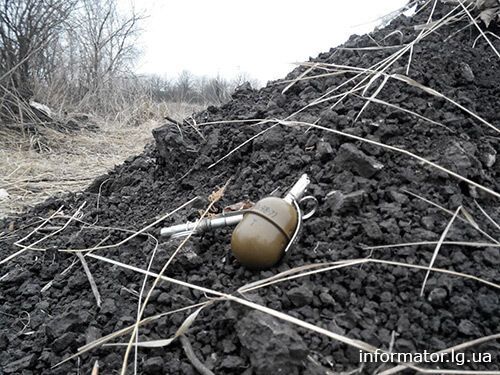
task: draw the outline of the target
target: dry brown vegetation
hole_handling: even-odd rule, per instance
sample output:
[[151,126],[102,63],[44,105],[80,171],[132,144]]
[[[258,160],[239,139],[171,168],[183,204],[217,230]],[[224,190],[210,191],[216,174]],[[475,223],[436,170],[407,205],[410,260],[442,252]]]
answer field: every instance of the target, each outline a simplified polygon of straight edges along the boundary
[[[0,199],[0,218],[7,215],[18,213],[54,195],[83,189],[96,177],[104,173],[133,155],[140,153],[146,144],[152,140],[151,130],[160,125],[162,116],[158,113],[156,118],[140,121],[138,125],[127,124],[121,121],[111,121],[97,120],[98,131],[82,130],[75,133],[64,133],[47,128],[42,130],[42,152],[31,146],[32,138],[19,138],[18,134],[5,132],[0,135],[0,189],[4,189],[9,195]],[[175,119],[181,119],[202,108],[200,105],[181,103],[165,103],[156,108],[157,111]],[[122,117],[131,118],[123,114]]]
[[[6,138],[1,150],[0,171],[4,177],[0,181],[0,187],[5,189],[14,197],[3,203],[6,210],[17,210],[27,203],[32,204],[58,192],[80,189],[86,185],[92,177],[99,175],[117,163],[138,152],[150,140],[150,129],[159,125],[158,120],[151,119],[133,124],[142,117],[129,113],[122,115],[122,121],[110,121],[97,132],[82,130],[74,134],[66,134],[47,129],[43,130],[42,142],[41,151],[35,151],[30,147],[22,147]],[[179,328],[176,337],[158,341],[138,343],[150,347],[164,347],[186,331],[202,309],[221,301],[231,301],[263,312],[321,335],[326,336],[367,352],[382,350],[366,343],[346,337],[278,311],[247,300],[237,295],[228,294],[164,276],[164,272],[175,256],[189,239],[183,241],[164,265],[160,273],[156,274],[145,269],[141,269],[92,253],[95,249],[116,247],[121,245],[169,215],[163,217],[117,244],[76,250],[68,249],[59,251],[82,252],[89,257],[140,273],[155,280],[147,295],[151,294],[156,284],[163,280],[197,290],[214,297],[196,305],[186,306],[183,310],[198,307]],[[434,22],[429,21],[422,33],[410,44],[402,46],[398,51],[371,69],[317,64],[313,68],[320,68],[332,75],[348,71],[355,71],[359,80],[354,88],[339,94],[332,94],[342,86],[334,87],[323,97],[307,106],[312,106],[322,101],[335,101],[360,92],[366,93],[378,77],[385,77],[382,85],[371,97],[367,97],[367,103],[376,100],[376,95],[390,78],[399,80],[432,94],[447,99],[443,95],[401,75],[387,73],[393,64],[409,51],[408,70],[411,65],[411,55],[413,46],[432,32],[456,19],[467,19],[469,10],[460,2],[453,12]],[[376,259],[365,258],[318,264],[313,264],[296,268],[252,284],[242,286],[237,290],[242,296],[246,292],[295,278],[300,278],[313,274],[355,265],[373,263],[419,269],[428,273],[433,272],[452,274],[459,277],[476,280],[499,290],[500,285],[473,276],[434,267],[432,262],[427,266],[416,265]],[[158,317],[141,318],[146,305],[144,301],[135,324],[84,346],[77,354],[83,353],[111,339],[133,332],[127,344],[127,356],[131,349],[139,326]],[[330,129],[320,129],[370,143],[410,156],[494,195],[499,194],[410,152]],[[384,373],[394,373],[408,368],[429,373],[442,373],[442,370],[422,369],[411,363],[402,363]],[[167,107],[166,115],[182,118],[194,109],[190,105],[175,110]],[[285,125],[294,126],[299,125],[320,128],[320,125],[287,120],[265,120]],[[434,258],[444,241],[447,231],[458,214],[459,207],[445,230],[434,251]],[[495,335],[459,344],[461,349],[499,336]],[[16,243],[23,253],[44,240],[43,239],[24,246],[21,239]],[[497,132],[496,128],[471,112],[466,112]],[[127,358],[125,358],[122,373],[126,372]],[[139,106],[136,111],[143,113],[144,108]],[[78,212],[68,219],[68,223],[75,218]],[[458,347],[450,347],[442,351],[450,351]],[[449,369],[446,373],[462,373]],[[29,146],[33,144],[30,137]],[[471,23],[477,22],[472,18]],[[163,313],[170,314],[177,311]]]
[[0,217],[19,212],[55,194],[83,189],[94,178],[133,155],[140,153],[151,137],[151,129],[161,124],[165,116],[181,119],[208,104],[221,104],[229,99],[231,90],[244,76],[231,82],[221,77],[198,78],[185,71],[174,81],[158,76],[137,76],[132,71],[138,56],[136,42],[144,16],[131,10],[126,14],[119,10],[117,0],[22,0],[14,2],[7,1],[0,4]]

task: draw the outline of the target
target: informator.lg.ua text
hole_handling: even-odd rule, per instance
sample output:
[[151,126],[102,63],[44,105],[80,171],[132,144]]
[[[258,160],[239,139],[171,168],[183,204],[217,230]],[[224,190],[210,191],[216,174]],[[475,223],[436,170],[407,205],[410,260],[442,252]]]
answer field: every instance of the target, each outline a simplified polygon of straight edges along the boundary
[[471,353],[467,355],[462,352],[456,352],[452,350],[447,352],[429,352],[425,349],[423,352],[409,353],[391,353],[378,349],[374,352],[365,352],[360,350],[359,354],[360,362],[363,363],[410,363],[417,364],[448,363],[460,366],[470,363],[492,363],[492,357],[490,353]]

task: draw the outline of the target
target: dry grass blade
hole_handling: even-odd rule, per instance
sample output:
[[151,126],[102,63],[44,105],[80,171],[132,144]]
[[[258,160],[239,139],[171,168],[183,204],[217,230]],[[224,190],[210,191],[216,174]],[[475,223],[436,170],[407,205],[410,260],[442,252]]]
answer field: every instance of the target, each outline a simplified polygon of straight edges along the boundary
[[[207,169],[211,169],[212,168],[227,158],[235,152],[246,145],[247,144],[268,131],[274,128],[278,124],[274,124],[269,127],[259,132],[245,141],[218,160],[210,165]],[[270,122],[270,120],[266,120],[264,121],[258,123],[260,124],[264,124]]]
[[256,124],[261,123],[267,121],[266,119],[242,119],[238,120],[237,119],[233,120],[229,120],[213,121],[208,122],[198,123],[197,126],[214,125],[227,124],[248,123],[252,123]]
[[[340,99],[332,107],[334,107],[351,93],[364,89],[367,86],[362,84],[370,79],[370,75],[375,74],[385,74],[385,71],[391,66],[409,50],[411,50],[416,43],[426,36],[437,30],[440,27],[448,22],[453,17],[453,13],[460,7],[458,5],[438,21],[436,23],[431,29],[422,31],[416,39],[399,50],[390,56],[376,63],[367,69],[357,68],[360,72],[355,76],[345,81],[340,85],[329,90],[318,98],[297,111],[287,118],[286,120],[293,117],[309,107],[334,99],[337,96],[329,96],[335,91],[348,84],[364,74],[369,73],[349,91],[340,95]],[[434,10],[435,4],[429,18],[431,18]],[[313,63],[306,63],[304,65],[310,65]],[[321,64],[324,65],[331,65],[329,64]]]
[[[486,35],[487,34],[499,40],[500,40],[500,36],[497,35],[489,31],[483,33]],[[476,48],[475,47],[478,41],[481,37],[481,35],[479,35],[474,41],[472,45],[472,48]]]
[[[197,317],[201,310],[208,306],[211,303],[208,303],[202,306],[201,306],[187,317],[182,324],[171,338],[166,339],[154,340],[143,342],[134,343],[133,345],[137,347],[152,348],[166,347],[171,344],[174,340],[180,336],[185,334],[188,330]],[[112,344],[105,344],[105,346],[128,346],[128,343],[114,343]]]
[[407,46],[406,44],[399,44],[401,45],[381,46],[359,47],[336,47],[337,50],[342,50],[361,51],[380,50],[403,48]]
[[273,316],[279,319],[284,320],[307,329],[322,334],[339,341],[362,350],[374,352],[377,348],[361,341],[352,339],[335,333],[293,317],[286,314],[238,297],[228,294],[220,292],[172,278],[151,272],[104,257],[93,254],[89,254],[90,257],[136,272],[146,275],[155,277],[162,280],[210,294],[220,298],[222,300],[229,300],[240,304],[263,312]]
[[471,214],[470,214],[463,206],[461,210],[465,218],[474,228],[478,229],[479,227],[479,226],[475,221]]
[[436,246],[434,251],[427,271],[421,288],[420,296],[423,296],[426,283],[430,274],[430,271],[433,267],[434,263],[436,259],[443,242],[447,235],[449,230],[451,227],[462,207],[460,206],[459,206],[445,228]]
[[409,52],[409,56],[406,70],[406,75],[409,75],[409,72],[412,60],[413,54],[413,44],[410,48]]
[[[369,258],[360,258],[356,259],[344,260],[336,262],[341,266],[344,264],[356,265],[366,263],[376,263],[417,269],[422,270],[428,270],[427,266],[406,263],[400,262]],[[489,281],[479,277],[455,271],[438,268],[432,268],[431,271],[434,272],[441,273],[476,281],[497,289],[500,289],[500,285]],[[162,280],[190,288],[195,289],[208,294],[212,294],[216,297],[221,297],[225,298],[229,295],[206,288],[164,276],[161,276]],[[90,257],[136,272],[137,272],[151,276],[158,276],[154,273],[145,271],[137,267],[132,266],[100,256],[93,254],[89,254]],[[318,273],[323,270],[319,269],[311,272]],[[330,266],[324,269],[329,270]],[[307,274],[311,274],[309,271]]]
[[[78,260],[74,260],[70,265],[61,272],[62,277],[63,276],[69,273],[69,272],[78,262]],[[53,279],[44,286],[40,291],[40,293],[43,293],[47,291],[53,284],[55,279]],[[112,236],[108,235],[100,241],[95,247],[99,247],[101,244],[106,242],[106,241]],[[84,255],[83,258],[84,258],[93,251],[90,251]]]
[[468,9],[464,5],[462,0],[458,0],[464,11],[471,20],[471,21],[475,26],[483,37],[487,42],[499,59],[500,59],[500,54],[489,39],[485,34],[484,32],[478,24],[476,20],[470,13]]
[[[454,8],[439,20],[434,22],[432,26],[428,29],[421,31],[415,40],[405,46],[390,56],[384,59],[367,69],[359,68],[362,72],[338,86],[329,90],[322,96],[295,113],[296,114],[307,108],[336,98],[329,96],[332,92],[337,90],[343,86],[355,80],[363,74],[367,75],[349,91],[342,94],[340,98],[332,107],[333,108],[350,94],[357,91],[360,87],[364,88],[363,84],[374,74],[386,74],[385,72],[408,51],[413,51],[413,46],[428,35],[434,32],[442,26],[453,20],[455,16],[453,14],[461,7],[458,6]],[[429,24],[433,14],[437,1],[435,0],[427,24]],[[408,65],[411,62],[411,56]],[[323,64],[326,65],[334,65],[332,64]]]
[[[424,33],[426,29],[430,29],[431,30],[435,27],[437,26],[435,25],[441,21],[439,20],[433,22],[432,20],[438,0],[434,0],[433,3],[432,8],[429,14],[429,16],[426,23],[419,34],[419,35],[417,38],[417,39],[421,37]],[[418,29],[418,26],[416,26],[415,29]]]
[[314,70],[316,66],[314,65],[313,65],[307,69],[301,74],[300,74],[298,78],[289,83],[282,91],[281,94],[284,94],[299,81],[303,78],[309,73],[313,70]]
[[[454,271],[444,269],[436,268],[430,268],[431,271],[455,276],[464,278],[476,281],[497,289],[500,289],[500,285],[489,281],[479,277]],[[400,262],[392,261],[377,259],[366,259],[366,263],[376,263],[390,265],[395,266],[399,266],[409,268],[411,268],[428,271],[430,267],[413,264],[411,264]]]
[[99,364],[98,360],[96,360],[93,366],[92,370],[91,375],[99,375]]
[[289,270],[284,271],[276,275],[247,284],[239,288],[237,292],[243,293],[248,291],[263,284],[288,276],[304,271],[309,271],[307,270],[325,266],[329,266],[333,263],[329,262],[319,263],[311,264],[294,268]]
[[386,35],[381,39],[381,42],[383,42],[390,37],[394,35],[399,35],[400,39],[400,44],[403,44],[404,36],[404,34],[399,30],[395,30]]
[[500,199],[500,194],[486,187],[464,177],[452,171],[426,159],[411,152],[400,148],[354,135],[319,125],[305,122],[276,120],[279,123],[288,126],[301,125],[315,128],[347,137],[348,138],[355,139],[363,142],[368,143],[393,151],[404,154],[442,171],[454,177],[478,188]]
[[[388,76],[383,76],[383,79],[381,84],[380,85],[368,99],[363,106],[354,120],[355,123],[369,104],[371,99],[375,99],[376,97],[384,87],[388,80]],[[371,80],[370,82],[364,90],[363,93],[363,97],[370,86],[372,82]],[[378,75],[374,75],[373,81],[378,78]]]
[[430,119],[413,111],[410,110],[382,100],[377,98],[372,98],[364,97],[359,95],[355,95],[358,97],[378,104],[384,105],[397,110],[413,115],[421,119],[430,123],[444,128],[451,132],[455,132],[454,130],[440,123]]
[[[413,242],[393,244],[387,245],[373,246],[363,247],[364,250],[374,250],[394,248],[412,246],[438,245],[438,241],[423,241],[419,242]],[[440,244],[445,245],[461,246],[472,247],[500,247],[500,244],[479,242],[473,242],[451,241],[444,241]]]
[[[0,261],[0,265],[4,264],[22,254],[29,249],[26,247],[25,247],[20,250],[19,250],[5,258]],[[30,248],[32,250],[42,250],[40,249]]]
[[[419,195],[405,189],[401,189],[402,191],[435,207],[449,214],[449,215],[453,215],[453,212],[436,203],[429,200]],[[458,216],[458,219],[470,225],[476,229],[476,230],[487,238],[491,241],[497,244],[500,244],[500,242],[498,241],[483,230],[478,227],[476,227],[472,224],[465,218]]]
[[185,353],[188,358],[195,369],[202,375],[213,375],[215,374],[211,371],[198,359],[193,350],[189,340],[186,335],[181,335],[180,338],[181,343]]
[[129,241],[162,222],[169,217],[187,206],[191,204],[199,198],[195,197],[190,200],[186,202],[172,211],[164,215],[158,219],[144,227],[138,231],[127,231],[133,233],[123,240],[115,244],[101,246],[97,246],[88,248],[80,249],[68,249],[60,250],[58,251],[71,253],[80,252],[86,252],[98,250],[109,249],[115,248],[121,246]]
[[17,243],[15,244],[19,244],[30,238],[30,237],[43,227],[53,218],[61,212],[64,207],[65,206],[62,206],[47,218],[42,221],[40,225],[35,228],[34,230],[29,233],[24,237],[15,242]]
[[[375,70],[372,68],[356,68],[351,66],[347,66],[335,64],[329,64],[323,63],[324,66],[330,66],[342,69],[348,69],[352,70],[357,69],[362,72],[357,75],[359,75],[366,72],[367,76],[351,90],[342,94],[327,97],[323,96],[303,108],[311,106],[340,97],[340,99],[331,107],[335,107],[335,105],[348,95],[352,94],[360,89],[366,90],[370,85],[360,86],[368,77],[368,75],[376,75],[374,76],[382,75],[401,81],[418,88],[432,95],[443,99],[449,102],[470,115],[479,121],[499,133],[499,129],[470,110],[466,108],[457,102],[451,99],[431,88],[423,85],[416,81],[404,75],[398,74],[385,74],[386,67],[381,71]],[[369,81],[371,82],[375,76]],[[328,93],[332,93],[330,89]],[[398,59],[401,56],[397,56]],[[301,112],[299,111],[295,113]]]
[[[85,353],[91,350],[101,346],[107,342],[132,332],[135,326],[135,322],[134,324],[95,340],[79,348],[78,352],[66,358],[52,367],[54,368]],[[205,302],[199,303],[188,306],[174,310],[155,315],[150,317],[145,318],[139,323],[142,325],[153,322],[163,317],[171,315],[176,313],[185,311],[205,305],[212,301],[207,301]]]
[[[309,271],[282,278],[272,277],[267,280],[265,279],[255,283],[250,287],[246,287],[241,292],[243,293],[288,280],[296,279],[314,274],[318,274],[332,270],[363,264],[374,263],[386,264],[396,266],[400,266],[408,268],[413,268],[421,270],[428,270],[428,267],[424,266],[416,265],[405,263],[369,258],[359,258],[361,259],[341,260],[343,261],[332,262],[332,265],[321,266]],[[500,285],[496,284],[475,276],[459,272],[438,268],[431,268],[431,271],[434,272],[451,275],[477,281],[500,290]]]
[[[365,259],[357,259],[353,260],[346,260],[328,263],[322,263],[299,267],[286,271],[274,276],[248,285],[238,289],[238,292],[243,293],[269,286],[275,284],[315,274],[352,266],[359,264],[365,263]],[[306,272],[301,272],[305,270],[307,270]],[[289,276],[292,272],[293,274]]]
[[82,264],[83,268],[91,286],[91,289],[95,297],[97,305],[100,309],[101,305],[101,297],[97,287],[97,285],[94,278],[93,278],[92,274],[84,257],[81,253],[76,254]]
[[[137,309],[137,317],[136,321],[140,321],[141,303],[144,293],[148,277],[149,276],[145,275],[143,281],[139,295]],[[150,260],[148,264],[147,270],[150,271],[154,261],[157,249],[158,249],[159,242],[157,238],[151,235],[149,236],[155,241],[155,245],[152,252]],[[137,369],[138,355],[137,344],[134,351],[134,374],[137,374]],[[139,335],[136,335],[136,345],[139,339]]]
[[[275,83],[270,84],[274,86],[280,85],[288,83],[294,83],[304,81],[312,80],[320,78],[324,78],[336,76],[340,75],[344,75],[350,73],[357,73],[360,71],[358,70],[345,70],[341,71],[335,72],[330,72],[319,74],[312,75],[300,78],[286,80],[282,80]],[[319,66],[318,66],[318,69],[326,69]],[[300,64],[303,65],[307,66],[307,64]]]
[[499,129],[473,112],[463,106],[457,102],[449,98],[435,90],[420,83],[404,75],[398,74],[392,74],[391,77],[415,87],[419,88],[424,91],[432,95],[446,100],[470,115],[487,126],[499,133],[500,133]]
[[[432,95],[446,100],[451,103],[489,127],[498,132],[500,132],[500,130],[473,112],[451,99],[431,88],[423,85],[416,81],[404,75],[398,74],[391,74],[389,75],[383,72],[380,72],[371,68],[367,68],[367,69],[335,64],[329,64],[323,63],[324,66],[331,66],[340,69],[358,70],[367,74],[379,75],[383,74],[385,77],[389,77],[406,83],[412,86],[419,88]],[[332,96],[313,102],[311,105],[320,103],[334,99],[340,96],[342,98],[354,92],[359,88],[359,83],[351,90],[341,95]],[[368,88],[370,84],[368,84],[364,89]],[[360,82],[360,83],[367,79],[366,78]]]
[[[0,261],[0,265],[7,262],[28,250],[32,249],[35,250],[34,246],[57,234],[65,229],[80,213],[80,212],[86,204],[84,201],[82,204],[68,220],[63,226],[51,233],[34,242],[27,246],[21,245],[19,241],[14,244],[15,245],[22,248],[22,249],[15,253]],[[54,213],[48,220],[56,214]]]
[[121,375],[125,375],[127,370],[127,366],[129,354],[132,347],[132,344],[138,334],[139,324],[152,293],[156,287],[161,278],[172,261],[177,254],[184,246],[191,237],[191,236],[196,230],[202,219],[205,217],[216,202],[221,199],[231,179],[229,179],[224,186],[211,194],[209,198],[210,203],[198,221],[190,234],[183,240],[164,265],[159,273],[156,277],[152,285],[147,294],[138,314],[136,325],[131,335],[124,357],[121,371]]
[[[365,74],[365,69],[350,67],[355,71],[359,71],[355,76],[348,79],[339,85],[329,90],[324,94],[317,98],[312,102],[306,105],[289,116],[285,120],[289,119],[294,117],[306,109],[321,103],[329,101],[337,97],[344,97],[348,94],[342,94],[338,96],[329,96],[334,92],[338,90],[352,82],[353,82],[358,78]],[[360,85],[356,85],[350,92],[360,91],[359,86]],[[371,67],[372,68],[376,67],[381,63],[378,63]],[[365,77],[360,83],[364,82],[367,78]],[[307,66],[307,62],[303,64]],[[329,65],[324,63],[321,65]]]
[[[232,295],[219,292],[175,279],[146,271],[139,268],[103,257],[91,254],[89,256],[123,268],[151,276],[160,278],[165,281],[201,291],[207,292],[221,298],[218,300],[229,300],[262,312],[284,321],[288,322],[316,333],[321,334],[361,350],[369,352],[373,352],[377,351],[381,353],[385,351],[362,341],[351,339],[347,337],[330,331],[286,314],[241,298]],[[436,374],[492,374],[499,375],[500,372],[473,372],[467,371],[439,369],[435,370],[422,368],[411,364],[404,364],[408,367],[421,372]],[[386,261],[371,259],[361,259],[366,263],[380,263],[427,270],[427,267],[396,262]],[[477,280],[499,289],[500,286],[473,276],[461,274],[456,272],[436,269],[431,270],[436,271]]]
[[[158,247],[159,242],[157,238],[150,233],[146,233],[147,236],[154,241],[154,246],[149,263],[147,268],[148,272],[151,269]],[[141,307],[141,303],[144,291],[146,286],[147,280],[147,275],[144,278],[138,298],[137,316],[139,316]],[[134,354],[134,374],[138,373],[137,372],[137,346]],[[121,229],[117,229],[120,231],[135,233],[135,232],[127,230]],[[96,228],[98,227],[91,223],[90,228]],[[100,227],[103,229],[115,229],[113,228]],[[100,243],[95,247],[98,247],[102,244]],[[85,254],[86,257],[91,251]],[[136,337],[137,341],[138,339],[137,335]],[[81,254],[80,252],[76,254]]]

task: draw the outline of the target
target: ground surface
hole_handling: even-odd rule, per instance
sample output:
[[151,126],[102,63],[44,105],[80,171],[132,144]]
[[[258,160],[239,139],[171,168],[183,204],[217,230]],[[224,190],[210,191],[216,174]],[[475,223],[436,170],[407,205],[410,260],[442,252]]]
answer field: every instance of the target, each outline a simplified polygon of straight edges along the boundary
[[[0,218],[21,212],[57,194],[66,193],[85,189],[94,178],[105,173],[132,155],[136,155],[143,151],[145,145],[152,141],[151,130],[163,122],[156,120],[142,121],[135,125],[121,121],[107,121],[97,118],[85,116],[85,121],[81,120],[82,130],[75,132],[60,132],[48,129],[42,130],[40,153],[30,137],[23,137],[14,132],[0,134],[0,188],[8,192],[8,197],[0,197]],[[162,112],[178,119],[182,119],[203,107],[181,103],[169,103]]]
[[[57,250],[118,243],[129,235],[120,230],[139,230],[194,197],[202,197],[197,203],[169,217],[167,224],[195,219],[207,205],[207,196],[231,178],[224,197],[214,206],[218,209],[246,198],[256,200],[276,190],[281,195],[305,171],[313,179],[310,192],[321,201],[316,216],[305,223],[302,235],[288,260],[269,271],[251,272],[239,266],[230,253],[229,229],[192,238],[174,259],[165,275],[221,292],[234,293],[241,286],[305,264],[365,258],[429,266],[435,246],[452,216],[407,192],[412,192],[453,212],[462,204],[474,219],[473,225],[463,214],[452,225],[445,240],[494,243],[499,237],[499,228],[481,213],[474,200],[498,223],[500,204],[496,197],[406,155],[306,126],[276,126],[210,168],[213,164],[270,124],[241,123],[189,127],[166,126],[154,132],[158,145],[93,182],[85,192],[46,201],[26,215],[4,221],[0,246],[1,260],[20,249],[13,244],[36,227],[37,223],[63,206],[64,218],[58,213],[44,233],[37,233],[21,243],[28,245],[66,223],[71,215],[77,214],[65,229],[32,247],[46,249],[45,253],[31,250],[0,266],[0,361],[4,374],[51,374],[88,373],[97,358],[104,374],[118,373],[125,349],[121,347],[100,347],[53,369],[49,369],[87,343],[135,323],[142,276],[129,270],[87,257],[87,262],[103,301],[99,309],[80,262],[64,275],[60,273],[77,258]],[[425,270],[381,263],[365,263],[303,277],[244,293],[244,298],[349,338],[395,352],[436,351],[499,332],[500,251],[496,246],[473,247],[443,244],[433,266],[474,276],[481,279],[431,272],[424,294],[420,296]],[[446,127],[427,122],[403,111],[372,102],[357,121],[353,122],[365,101],[353,95],[330,110],[331,101],[307,108],[293,119],[343,131],[410,151],[499,193],[500,189],[499,133],[450,103],[416,87],[390,80],[377,97],[425,116]],[[360,364],[358,349],[330,338],[262,314],[233,302],[216,301],[200,313],[187,334],[197,356],[215,373],[239,374],[298,373],[316,374],[351,372],[374,373],[381,364]],[[476,35],[472,27],[447,38],[466,24],[459,23],[439,29],[415,46],[409,76],[456,101],[499,128],[498,105],[500,74],[498,59],[483,40],[472,48]],[[276,82],[259,91],[240,89],[229,104],[200,113],[196,122],[286,117],[346,80],[354,73],[298,82],[281,95],[287,83]],[[418,33],[413,26],[426,23],[429,7],[412,20],[401,18],[369,36],[353,37],[344,47],[320,55],[315,61],[368,68],[394,51],[390,49],[350,50],[373,46],[375,40],[390,45],[410,42]],[[178,341],[165,348],[140,349],[138,359],[139,374],[196,373]],[[198,291],[164,282],[154,291],[144,316],[150,316],[205,301],[208,296]],[[156,244],[149,236],[138,236],[117,247],[97,250],[93,253],[146,269]],[[467,350],[469,360],[474,352],[491,354],[491,360],[459,366],[455,363],[427,364],[421,366],[499,371],[499,340],[489,339]],[[140,341],[172,337],[189,312],[183,312],[162,317],[140,329]],[[180,242],[162,240],[158,245],[151,270],[158,272]],[[369,251],[363,246],[434,240],[434,245],[409,246]],[[388,73],[406,73],[407,56],[392,66]],[[452,8],[439,6],[432,19],[438,19]],[[297,68],[286,79],[297,78],[306,68]],[[148,230],[156,236],[160,224]],[[127,335],[114,342],[129,342]]]

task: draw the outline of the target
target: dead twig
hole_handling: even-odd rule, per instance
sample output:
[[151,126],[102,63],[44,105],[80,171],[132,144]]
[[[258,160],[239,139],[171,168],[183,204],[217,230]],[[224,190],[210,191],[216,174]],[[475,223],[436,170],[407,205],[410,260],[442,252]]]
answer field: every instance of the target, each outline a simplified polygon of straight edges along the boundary
[[[331,338],[363,351],[372,352],[378,351],[380,354],[387,351],[373,346],[360,340],[355,340],[328,330],[278,311],[238,297],[199,286],[182,281],[162,275],[154,273],[101,256],[91,254],[90,256],[96,259],[133,271],[159,278],[172,283],[214,295],[220,300],[228,300],[262,312],[311,331]],[[432,374],[464,374],[462,370],[433,369],[424,368],[407,363],[403,365],[420,372]],[[428,267],[404,263],[371,259],[362,259],[366,263],[376,263],[407,267],[424,270],[428,270]],[[500,285],[498,285],[476,277],[468,275],[468,278],[483,282],[500,290]],[[478,371],[467,371],[466,374],[490,374],[499,375],[500,371],[490,371],[486,372]],[[449,274],[460,275],[457,272],[445,270],[438,271]],[[437,271],[437,269],[432,269],[432,271]],[[71,357],[73,359],[76,355]]]
[[96,300],[97,305],[100,309],[101,305],[101,297],[97,287],[97,285],[91,273],[87,263],[84,257],[81,253],[76,253],[77,256],[82,264],[83,267],[86,275],[89,281],[91,288]]
[[368,139],[319,125],[305,122],[295,121],[291,121],[275,120],[277,123],[288,126],[292,126],[299,125],[311,127],[347,137],[348,138],[355,139],[363,142],[368,143],[393,151],[404,154],[420,161],[428,165],[446,173],[452,176],[478,188],[500,199],[500,193],[486,187],[466,178],[452,171],[426,159],[407,150]]
[[214,375],[214,373],[207,368],[198,358],[194,352],[192,347],[188,338],[187,338],[184,334],[179,337],[183,348],[186,355],[190,362],[193,366],[200,374],[205,375]]
[[448,223],[439,240],[436,246],[431,259],[428,270],[426,273],[421,289],[420,296],[423,296],[426,283],[430,274],[430,270],[432,269],[434,263],[442,244],[448,233],[448,232],[456,218],[462,207],[460,205],[455,212],[451,219]]
[[198,220],[196,225],[192,232],[185,238],[173,253],[164,265],[159,273],[155,277],[153,284],[149,290],[139,312],[135,326],[130,338],[124,357],[121,371],[121,375],[126,375],[128,359],[132,344],[138,334],[139,324],[152,293],[161,279],[166,270],[177,254],[180,251],[190,238],[203,218],[207,215],[212,207],[223,195],[230,181],[230,178],[224,186],[217,191],[212,193],[209,198],[210,199],[210,203],[200,219]]

